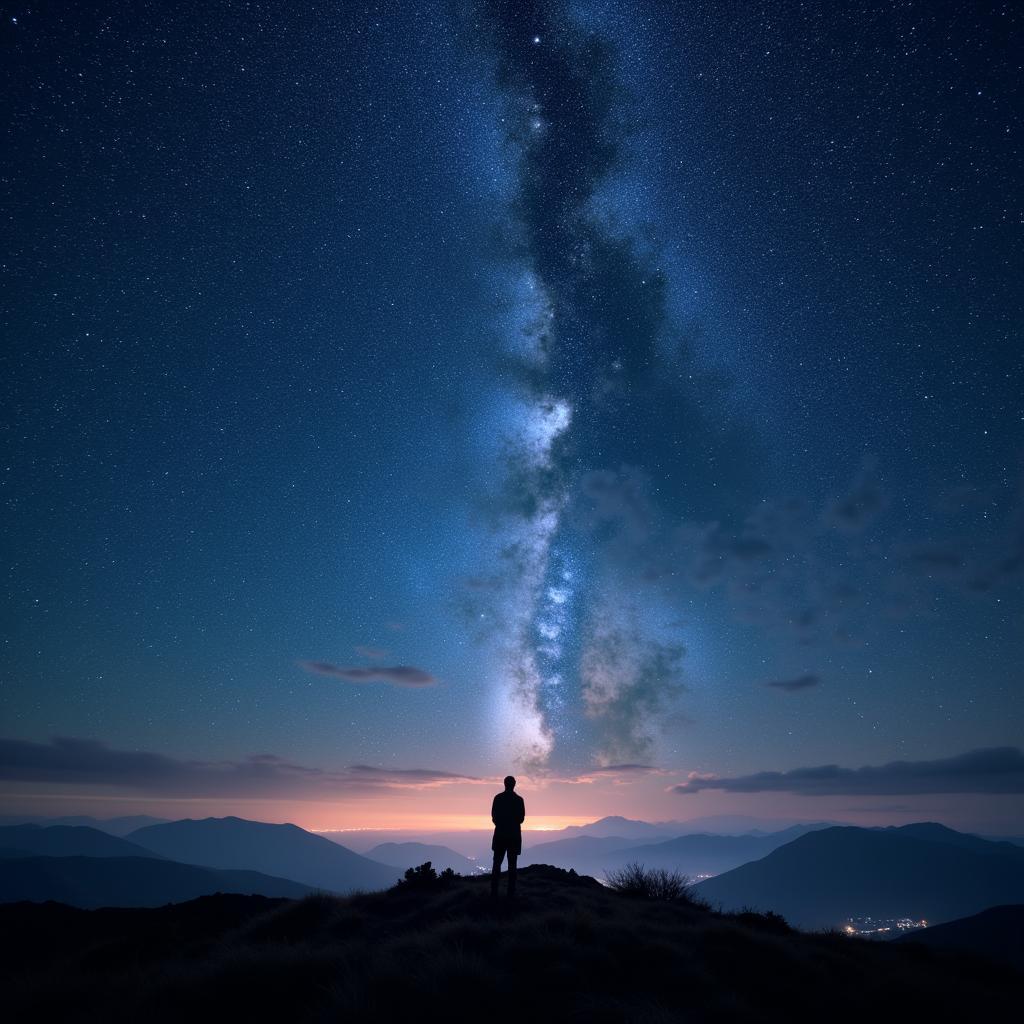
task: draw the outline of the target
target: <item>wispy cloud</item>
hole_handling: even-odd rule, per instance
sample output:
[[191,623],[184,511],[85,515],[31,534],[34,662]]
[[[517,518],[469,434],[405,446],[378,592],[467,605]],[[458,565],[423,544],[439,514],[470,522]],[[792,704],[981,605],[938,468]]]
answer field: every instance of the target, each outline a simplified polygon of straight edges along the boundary
[[404,769],[384,768],[356,764],[334,771],[298,764],[268,753],[255,754],[241,760],[212,761],[184,760],[153,752],[118,750],[91,739],[57,737],[46,743],[0,738],[0,780],[7,782],[44,783],[90,787],[113,787],[140,794],[183,797],[215,797],[321,799],[330,796],[355,795],[486,781],[465,774],[441,770],[417,768]]
[[432,686],[438,684],[438,679],[430,673],[422,669],[410,666],[358,666],[344,667],[325,662],[313,661],[300,661],[300,666],[311,673],[329,676],[353,683],[379,682],[405,688],[419,688]]
[[986,794],[1024,794],[1024,752],[1014,747],[1000,747],[975,750],[952,757],[928,761],[895,761],[879,766],[866,766],[854,769],[831,765],[796,769],[783,772],[766,772],[734,777],[717,777],[692,774],[686,783],[673,787],[672,791],[683,794],[712,790],[743,793],[766,792],[785,792],[808,796],[857,795],[910,795],[963,793]]
[[820,676],[812,673],[807,673],[791,679],[786,679],[769,681],[765,685],[769,687],[789,692],[797,692],[818,686],[821,682]]
[[870,459],[865,462],[860,473],[851,488],[828,507],[825,520],[835,529],[843,533],[854,534],[862,533],[878,518],[888,505],[888,498],[882,488],[877,476],[876,463],[874,459]]

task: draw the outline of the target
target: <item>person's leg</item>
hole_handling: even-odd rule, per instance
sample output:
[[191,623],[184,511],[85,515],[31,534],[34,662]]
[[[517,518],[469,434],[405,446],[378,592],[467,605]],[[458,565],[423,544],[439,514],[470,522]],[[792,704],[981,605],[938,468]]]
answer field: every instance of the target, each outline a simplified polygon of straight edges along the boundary
[[491,894],[496,896],[498,891],[499,879],[504,850],[500,848],[493,851],[493,859],[491,879]]
[[510,897],[515,895],[517,863],[517,854],[509,850],[508,855],[508,894]]

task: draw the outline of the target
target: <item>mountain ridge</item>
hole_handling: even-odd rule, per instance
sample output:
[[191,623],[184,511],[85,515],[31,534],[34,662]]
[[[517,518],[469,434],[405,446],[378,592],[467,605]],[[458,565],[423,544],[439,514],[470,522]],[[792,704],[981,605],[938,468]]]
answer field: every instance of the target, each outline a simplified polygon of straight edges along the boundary
[[81,908],[97,908],[107,906],[142,908],[182,902],[219,892],[295,898],[310,894],[312,887],[252,870],[218,870],[151,857],[38,857],[4,859],[0,864],[0,904],[26,901],[40,903],[54,901]]
[[67,825],[45,826],[28,824],[15,826],[0,826],[0,849],[21,852],[23,856],[39,855],[44,856],[133,857],[146,857],[162,859],[161,855],[129,841],[89,826],[73,826]]
[[361,889],[381,889],[393,884],[401,871],[355,853],[338,843],[306,831],[293,824],[271,824],[230,816],[221,818],[189,819],[145,827],[129,834],[129,840],[179,862],[221,869],[254,870],[342,894]]
[[[743,906],[778,912],[796,925],[810,928],[837,927],[850,916],[911,917],[938,923],[970,915],[995,904],[1024,902],[1024,875],[1019,858],[999,850],[979,852],[961,841],[923,839],[899,829],[879,830],[845,826],[810,832],[756,860],[699,883],[695,889],[700,896],[729,910]],[[988,841],[967,837],[983,845]]]

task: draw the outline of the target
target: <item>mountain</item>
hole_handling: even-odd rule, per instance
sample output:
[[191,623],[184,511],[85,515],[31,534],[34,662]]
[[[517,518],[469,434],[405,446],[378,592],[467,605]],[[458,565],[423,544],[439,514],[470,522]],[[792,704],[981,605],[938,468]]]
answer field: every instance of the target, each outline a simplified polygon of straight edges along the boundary
[[1016,836],[987,835],[982,837],[990,840],[994,842],[1005,842],[1015,846],[1024,847],[1024,837]]
[[755,914],[720,915],[685,902],[652,902],[624,897],[589,879],[537,865],[521,871],[518,901],[490,900],[488,879],[475,877],[342,899],[320,895],[292,902],[223,895],[155,909],[78,910],[54,904],[0,906],[0,971],[5,1015],[12,1021],[85,1020],[116,1024],[219,1020],[300,1024],[331,1020],[378,1022],[430,1019],[445,1021],[585,1021],[589,1022],[756,1021],[766,1024],[869,1020],[1010,1021],[1019,1010],[1020,976],[1010,969],[931,949],[830,935],[801,934]]
[[478,874],[478,863],[444,846],[413,842],[394,843],[394,841],[377,845],[368,851],[367,856],[377,862],[404,870],[408,868],[417,866],[429,861],[438,872],[448,867],[460,874]]
[[700,896],[729,910],[744,907],[779,912],[793,925],[816,928],[838,927],[848,917],[911,917],[937,923],[972,914],[991,906],[1024,901],[1024,870],[1019,859],[998,849],[998,845],[969,836],[983,847],[944,838],[921,838],[913,826],[900,829],[866,829],[854,827],[833,827],[808,833],[762,857],[697,885]]
[[546,863],[602,878],[608,872],[633,862],[652,868],[658,867],[681,872],[691,876],[717,874],[763,856],[809,830],[827,826],[798,825],[773,834],[740,836],[703,834],[685,835],[655,843],[636,845],[635,841],[619,837],[603,838],[584,836],[544,843],[524,849],[522,863]]
[[1007,856],[1014,859],[1024,867],[1024,849],[1008,840],[987,840],[971,834],[958,832],[942,824],[931,822],[923,822],[888,828],[884,830],[928,841],[944,843],[971,850],[982,854],[994,856]]
[[534,864],[547,864],[566,869],[573,869],[582,874],[596,875],[601,873],[603,864],[612,862],[612,853],[635,844],[635,839],[625,838],[620,836],[602,837],[587,835],[578,835],[574,837],[525,846],[520,861],[521,865]]
[[556,833],[567,838],[580,835],[586,835],[601,838],[621,837],[636,840],[652,840],[656,838],[668,838],[681,832],[681,823],[671,822],[654,824],[638,820],[629,819],[619,816],[607,816],[596,821],[580,826],[568,826]]
[[911,942],[933,948],[973,953],[1006,963],[1024,972],[1024,905],[1010,905],[990,908],[978,914],[920,930],[893,940],[900,943]]
[[147,827],[129,834],[130,841],[173,860],[215,868],[251,869],[340,893],[384,888],[394,883],[400,872],[355,853],[336,843],[291,824],[271,824],[229,817],[198,820],[190,819]]
[[42,857],[3,860],[0,870],[0,903],[23,901],[56,901],[78,907],[149,907],[194,899],[199,896],[220,892],[254,894],[278,897],[299,897],[311,892],[310,887],[253,871],[220,871],[148,857]]
[[122,816],[109,819],[99,819],[89,816],[81,815],[57,817],[0,815],[0,825],[36,824],[43,826],[86,826],[117,836],[124,836],[133,831],[145,826],[164,823],[170,820],[146,815]]
[[0,827],[0,857],[24,857],[30,855],[61,857],[77,856],[96,857],[141,857],[158,858],[159,855],[136,844],[90,827],[82,826],[57,826],[20,825]]
[[662,868],[681,872],[690,876],[705,875],[716,875],[764,856],[806,832],[811,826],[799,826],[777,833],[762,835],[744,835],[738,836],[703,834],[687,835],[655,844],[621,848],[616,851],[612,866],[619,867],[632,862],[639,863],[649,868]]
[[[386,830],[360,829],[337,831],[329,830],[315,833],[366,857],[375,846],[385,843],[416,842],[434,846],[444,846],[470,859],[486,854],[485,860],[490,860],[489,848],[493,832],[493,826],[486,829],[447,831],[433,831],[390,829]],[[529,830],[524,830],[524,842],[528,842]]]
[[735,814],[719,814],[693,818],[677,824],[682,826],[672,833],[676,835],[693,834],[736,835],[758,835],[777,834],[788,829],[799,829],[806,832],[809,828],[819,828],[840,823],[833,821],[809,821],[790,819],[777,819]]

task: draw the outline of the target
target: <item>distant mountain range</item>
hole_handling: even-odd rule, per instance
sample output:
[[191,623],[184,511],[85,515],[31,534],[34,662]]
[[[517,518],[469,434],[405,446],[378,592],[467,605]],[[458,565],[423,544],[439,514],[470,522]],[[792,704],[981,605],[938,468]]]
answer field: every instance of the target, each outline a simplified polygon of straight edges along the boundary
[[154,907],[184,901],[217,892],[298,898],[312,891],[309,886],[249,870],[223,871],[172,862],[152,857],[40,857],[0,860],[0,903],[27,901],[55,901],[82,908],[109,907]]
[[614,864],[613,854],[622,849],[634,846],[637,840],[618,836],[601,837],[588,835],[578,835],[574,837],[526,845],[520,860],[520,864],[548,864],[566,869],[572,868],[578,872],[598,876],[606,865]]
[[703,834],[686,835],[640,845],[625,837],[598,837],[586,835],[534,845],[524,850],[523,863],[546,863],[603,878],[607,871],[617,869],[629,863],[637,863],[649,868],[665,868],[692,876],[717,874],[763,856],[806,832],[827,825],[799,825],[775,833],[736,836]]
[[92,857],[137,857],[160,858],[160,855],[131,842],[87,826],[58,825],[49,827],[30,824],[0,827],[0,858],[21,857],[28,855],[39,855],[55,857],[81,856]]
[[685,826],[679,822],[651,823],[639,820],[628,819],[620,816],[606,816],[594,822],[579,826],[568,826],[554,834],[567,838],[582,835],[604,838],[626,838],[636,840],[651,840],[679,835]]
[[756,861],[735,868],[699,884],[696,891],[714,905],[729,910],[748,908],[776,911],[796,926],[807,928],[838,927],[847,917],[912,917],[939,924],[1000,904],[1024,902],[1024,850],[1009,843],[995,843],[927,822],[895,828],[875,829],[832,827],[805,834]]
[[290,824],[271,824],[229,817],[179,821],[146,827],[129,834],[130,841],[170,859],[220,869],[251,869],[343,894],[359,889],[374,890],[391,886],[403,872],[355,853],[336,843]]
[[124,836],[133,831],[145,826],[164,823],[170,820],[143,815],[124,816],[107,819],[99,819],[84,815],[54,817],[34,816],[16,816],[6,815],[0,817],[0,826],[34,824],[45,827],[62,826],[86,826],[117,836]]
[[430,862],[435,870],[439,871],[449,868],[460,874],[470,875],[478,873],[477,863],[445,846],[413,842],[394,843],[390,842],[377,845],[366,853],[369,858],[383,864],[395,867],[403,870]]
[[776,834],[795,826],[838,824],[838,822],[814,823],[790,819],[773,819],[742,815],[711,815],[679,821],[669,821],[653,823],[616,816],[607,816],[582,826],[569,826],[551,834],[552,840],[583,835],[605,838],[612,837],[631,838],[638,841],[651,842],[695,834],[736,835],[759,835]]
[[[964,918],[994,906],[1024,903],[1024,848],[1007,841],[982,839],[929,822],[893,828],[869,829],[808,823],[765,834],[728,835],[690,834],[639,843],[631,836],[575,834],[526,847],[520,865],[548,864],[601,878],[605,871],[633,863],[695,875],[714,874],[696,887],[702,897],[727,910],[772,910],[802,928],[840,927],[847,918],[923,918],[935,925]],[[88,826],[0,826],[0,900],[58,900],[78,907],[156,905],[216,892],[252,893],[270,897],[298,896],[315,888],[341,894],[390,888],[408,868],[430,861],[438,872],[448,867],[470,877],[489,867],[488,851],[477,862],[442,843],[380,842],[362,855],[294,825],[270,824],[231,818],[178,821],[146,826],[121,838]],[[633,832],[656,827],[615,817],[595,824],[600,833],[616,826]]]

